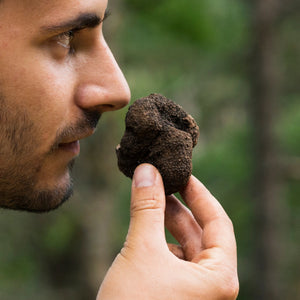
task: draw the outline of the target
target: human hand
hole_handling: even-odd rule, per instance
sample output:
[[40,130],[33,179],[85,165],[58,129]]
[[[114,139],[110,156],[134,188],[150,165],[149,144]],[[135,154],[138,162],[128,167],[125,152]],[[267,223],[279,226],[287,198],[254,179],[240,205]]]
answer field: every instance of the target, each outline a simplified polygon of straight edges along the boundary
[[[220,299],[236,299],[238,292],[236,246],[232,223],[219,203],[197,179],[192,176],[181,194],[190,211],[173,196],[168,196],[166,201],[161,177],[157,169],[147,163],[137,167],[132,181],[131,215],[130,225],[125,244],[109,270],[99,290],[97,300],[131,299],[150,300],[182,300],[205,299],[209,300]],[[164,227],[165,225],[181,245],[168,245],[166,241]]]

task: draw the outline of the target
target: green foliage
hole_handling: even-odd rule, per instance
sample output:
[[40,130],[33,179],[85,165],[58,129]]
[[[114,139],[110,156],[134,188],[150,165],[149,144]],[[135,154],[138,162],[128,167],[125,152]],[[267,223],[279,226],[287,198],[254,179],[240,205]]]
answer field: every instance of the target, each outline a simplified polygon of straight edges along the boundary
[[226,49],[232,49],[240,44],[241,40],[246,38],[247,34],[246,30],[246,19],[242,17],[245,15],[244,11],[243,3],[232,1],[218,0],[220,1],[196,0],[185,1],[175,0],[170,1],[166,0],[153,2],[127,0],[129,11],[134,11],[136,19],[142,24],[144,28],[150,27],[156,34],[160,34],[164,36],[169,35],[183,43],[189,43],[196,47],[204,48],[210,51],[222,51]]
[[42,237],[43,250],[47,252],[52,256],[57,256],[66,251],[69,247],[78,229],[78,225],[77,227],[75,221],[76,220],[68,219],[61,215],[59,215],[54,221],[49,228],[46,228],[44,233]]
[[290,103],[283,108],[283,113],[277,125],[277,131],[280,138],[280,145],[282,149],[287,155],[291,155],[298,156],[300,152],[299,134],[300,114],[300,94],[287,98],[287,103]]

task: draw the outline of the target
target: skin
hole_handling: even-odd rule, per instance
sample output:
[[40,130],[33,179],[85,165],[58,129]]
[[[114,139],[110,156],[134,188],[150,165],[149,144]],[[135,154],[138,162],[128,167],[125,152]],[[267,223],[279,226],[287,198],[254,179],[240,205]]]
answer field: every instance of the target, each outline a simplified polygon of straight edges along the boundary
[[[102,113],[122,108],[129,102],[130,94],[128,86],[102,35],[102,25],[98,18],[103,19],[107,5],[107,0],[9,0],[5,0],[0,3],[0,178],[0,206],[37,212],[50,210],[59,206],[71,195],[72,189],[70,170],[75,158],[79,153],[78,141],[92,134]],[[145,164],[138,167],[134,173],[132,185],[130,226],[125,244],[109,270],[100,288],[97,299],[189,300],[198,299],[237,299],[238,285],[235,238],[232,223],[219,203],[193,175],[181,193],[186,207],[172,195],[166,198],[160,173],[152,166]],[[165,225],[178,241],[179,245],[167,245],[164,233]],[[69,31],[79,24],[81,29],[74,34]]]
[[[0,206],[4,207],[37,211],[45,211],[56,208],[70,196],[72,191],[70,168],[74,159],[78,154],[78,145],[61,147],[65,144],[82,139],[92,134],[102,113],[121,108],[129,102],[130,94],[127,83],[103,37],[102,24],[88,23],[94,26],[76,32],[71,42],[66,33],[73,27],[57,29],[58,24],[63,24],[82,15],[91,14],[103,19],[108,1],[91,0],[87,1],[22,1],[12,0],[1,3],[0,18],[0,106],[1,110],[0,115]],[[48,29],[54,26],[55,30]]]
[[[148,164],[143,164],[136,168],[133,178],[131,204],[131,220],[128,234],[124,246],[113,263],[99,291],[97,300],[103,299],[162,300],[216,300],[237,299],[239,285],[237,273],[236,245],[232,223],[219,203],[204,186],[201,182],[192,176],[187,185],[180,193],[189,209],[173,196],[168,196],[166,202],[162,179],[156,168]],[[168,245],[165,238],[165,225],[177,240],[180,245]]]

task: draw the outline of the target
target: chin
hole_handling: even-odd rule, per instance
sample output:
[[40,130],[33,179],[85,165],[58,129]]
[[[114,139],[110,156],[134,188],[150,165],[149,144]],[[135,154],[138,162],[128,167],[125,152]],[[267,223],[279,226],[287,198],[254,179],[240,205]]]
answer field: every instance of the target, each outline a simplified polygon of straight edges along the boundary
[[34,191],[32,191],[31,195],[28,195],[29,199],[23,202],[28,203],[21,209],[33,212],[48,212],[54,210],[58,208],[70,198],[73,194],[73,182],[70,173],[74,163],[72,160],[69,165],[63,176],[50,184],[49,182],[46,182],[47,185],[43,187],[42,184],[36,186]]
[[23,210],[25,210],[38,213],[47,212],[54,210],[58,208],[68,200],[73,194],[73,188],[71,184],[66,190],[62,191],[58,190],[52,191],[51,190],[41,191],[37,192],[34,199],[31,199],[31,205],[23,208]]
[[58,188],[50,190],[40,190],[32,191],[29,193],[23,193],[18,195],[16,194],[9,198],[6,202],[1,204],[1,207],[14,210],[25,211],[29,212],[40,213],[49,212],[58,208],[64,203],[72,196],[73,192],[73,186],[71,182],[67,187],[63,188]]
[[54,210],[58,208],[68,200],[73,194],[73,182],[68,171],[64,178],[57,184],[52,187],[43,188],[39,188],[35,189],[28,200],[26,206],[22,209],[33,212],[48,212]]
[[41,180],[37,181],[36,177],[29,180],[29,176],[26,180],[19,180],[17,185],[15,182],[10,185],[13,187],[8,190],[0,189],[0,207],[6,208],[14,210],[19,210],[38,213],[47,212],[57,209],[71,197],[73,193],[73,183],[70,174],[70,167],[63,175],[57,178],[52,178],[52,180]]

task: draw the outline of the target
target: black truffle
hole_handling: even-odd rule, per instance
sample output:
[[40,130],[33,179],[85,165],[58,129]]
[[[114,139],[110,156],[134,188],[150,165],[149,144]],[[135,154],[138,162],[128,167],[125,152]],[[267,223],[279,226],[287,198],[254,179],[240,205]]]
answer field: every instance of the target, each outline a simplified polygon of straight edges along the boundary
[[147,97],[136,100],[129,108],[125,118],[126,128],[125,133],[116,149],[119,169],[127,176],[132,178],[135,168],[142,163],[149,163],[155,166],[161,174],[163,179],[166,196],[178,191],[187,184],[192,172],[192,151],[197,143],[199,133],[199,129],[194,119],[188,114],[181,107],[165,97],[159,94],[152,94]]

